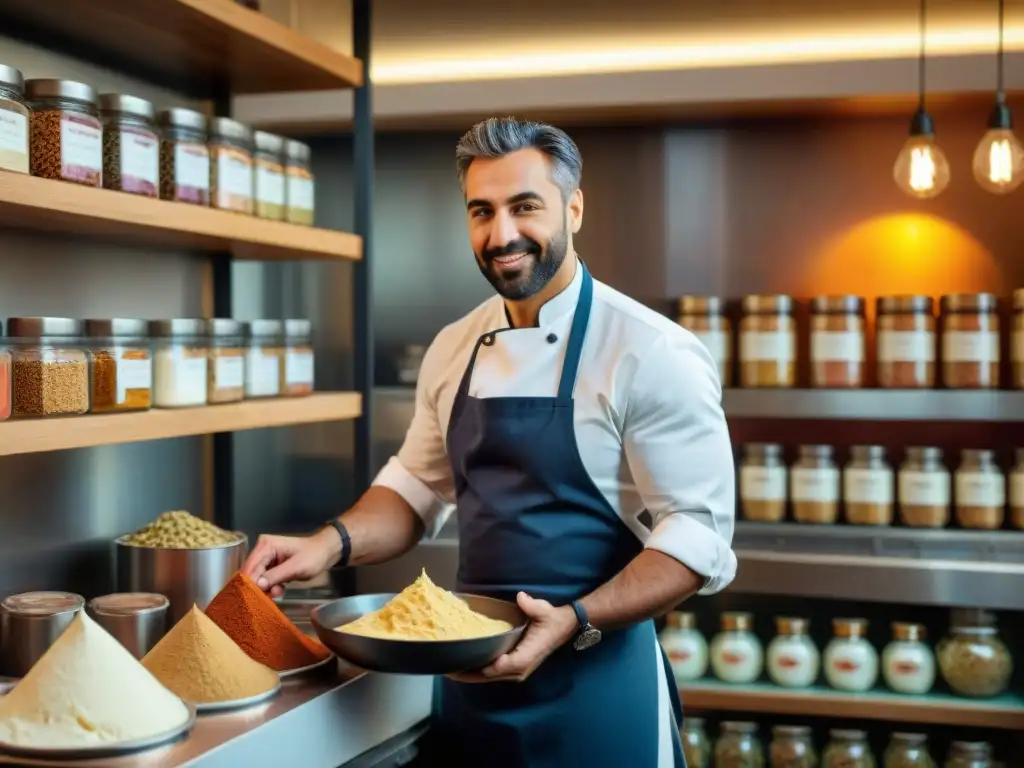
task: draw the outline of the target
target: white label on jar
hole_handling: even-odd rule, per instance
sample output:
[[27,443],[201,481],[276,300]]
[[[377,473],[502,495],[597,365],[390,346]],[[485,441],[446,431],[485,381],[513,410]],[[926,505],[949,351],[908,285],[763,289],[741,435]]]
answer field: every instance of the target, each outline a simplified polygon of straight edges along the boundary
[[898,477],[898,496],[900,505],[921,506],[939,506],[946,507],[950,504],[951,484],[949,473],[944,470],[925,472],[910,470],[901,470]]
[[746,331],[741,334],[740,351],[741,360],[745,362],[760,361],[795,361],[795,337],[791,331]]
[[224,208],[230,208],[237,204],[238,199],[251,200],[253,188],[253,171],[251,162],[246,156],[239,152],[231,150],[223,150],[217,153],[218,173],[218,206]]
[[305,211],[312,211],[314,208],[314,184],[313,180],[291,174],[287,174],[287,203],[289,207]]
[[163,360],[158,361],[158,398],[161,405],[197,405],[207,403],[207,359],[205,355],[189,356],[181,349],[174,349],[169,357],[171,365],[170,387],[165,387],[162,372],[164,368]]
[[1010,506],[1016,508],[1024,508],[1024,472],[1018,471],[1011,474],[1010,479]]
[[61,150],[62,176],[67,179],[102,186],[102,130],[98,120],[90,116],[70,113],[64,113],[61,119]]
[[19,113],[0,107],[0,168],[21,173],[29,173],[29,134],[27,117]]
[[246,358],[246,392],[248,396],[269,396],[279,394],[280,390],[280,371],[279,358],[271,355],[265,355],[259,348],[253,348],[248,351]]
[[801,467],[794,467],[791,471],[791,497],[794,502],[838,502],[840,493],[839,470],[832,467],[807,468]]
[[127,399],[127,391],[132,390],[152,390],[152,361],[148,359],[134,359],[126,358],[124,350],[118,350],[116,356],[118,361],[117,368],[117,403],[122,405]]
[[188,193],[203,193],[208,192],[210,183],[210,170],[209,153],[206,145],[179,143],[174,146],[175,158],[175,185],[179,188],[177,196],[192,200],[194,196]]
[[1024,362],[1024,330],[1022,330],[1013,332],[1011,346],[1011,359],[1016,362]]
[[844,473],[843,481],[844,487],[844,499],[846,503],[881,504],[881,505],[893,503],[894,487],[894,478],[892,470],[887,468],[847,468]]
[[864,362],[864,335],[858,331],[813,331],[811,335],[811,355],[813,361],[834,361],[856,363]]
[[724,332],[720,330],[708,330],[706,331],[693,331],[693,333],[701,342],[709,352],[714,361],[720,366],[728,358],[728,335]]
[[123,128],[120,133],[121,153],[121,186],[124,191],[156,196],[159,177],[159,143],[155,136],[149,132]]
[[897,362],[920,363],[933,363],[935,359],[935,337],[934,332],[921,330],[917,331],[903,331],[883,330],[878,332],[877,347],[877,357],[879,362],[890,363]]
[[262,164],[258,164],[256,168],[256,197],[258,201],[269,204],[283,206],[285,194],[284,177],[280,170],[269,168]]
[[215,361],[215,377],[217,389],[225,389],[242,387],[244,382],[244,358],[240,356],[216,356]]
[[991,331],[948,331],[943,334],[943,358],[945,362],[999,362],[1000,358],[999,341],[998,333]]
[[964,507],[1005,507],[1005,481],[1001,473],[995,472],[981,472],[957,471],[955,478],[955,495],[957,506]]
[[745,466],[740,467],[740,495],[743,500],[763,501],[786,500],[786,467]]
[[314,377],[314,358],[313,353],[289,351],[286,356],[285,376],[287,385],[304,384],[312,385]]

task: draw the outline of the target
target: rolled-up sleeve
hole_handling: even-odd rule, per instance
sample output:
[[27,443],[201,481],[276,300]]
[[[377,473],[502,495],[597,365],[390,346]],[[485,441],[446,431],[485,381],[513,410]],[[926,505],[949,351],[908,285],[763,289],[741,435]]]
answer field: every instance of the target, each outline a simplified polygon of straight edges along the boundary
[[639,361],[630,392],[623,428],[623,447],[634,482],[654,525],[644,546],[666,553],[706,579],[700,594],[712,594],[725,588],[735,577],[737,562],[732,546],[735,512],[734,464],[730,438],[721,403],[721,387],[712,357],[698,339],[685,331],[660,337]]

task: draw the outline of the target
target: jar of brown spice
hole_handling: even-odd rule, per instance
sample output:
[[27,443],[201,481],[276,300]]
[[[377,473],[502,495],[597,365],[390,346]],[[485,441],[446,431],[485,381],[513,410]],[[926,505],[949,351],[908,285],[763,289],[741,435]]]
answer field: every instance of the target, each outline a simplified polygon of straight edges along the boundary
[[1024,529],[1024,448],[1017,448],[1015,452],[1016,463],[1010,474],[1009,481],[1009,488],[1011,519],[1011,523],[1015,528]]
[[1006,495],[1005,478],[1002,471],[996,463],[994,451],[988,450],[964,449],[961,453],[961,462],[955,477],[955,491],[956,517],[959,524],[965,528],[996,529],[1002,527],[1005,514]]
[[1012,379],[1011,387],[1018,389],[1024,389],[1024,288],[1019,288],[1013,292],[1013,311],[1014,309],[1011,343]]
[[252,150],[253,144],[251,129],[239,122],[226,117],[217,117],[209,120],[210,179],[211,207],[251,215],[254,211],[254,175]]
[[76,81],[53,79],[31,79],[26,82],[26,94],[32,109],[30,120],[31,171],[34,176],[71,182],[94,187],[102,187],[103,150],[102,141],[102,127],[98,113],[96,92],[91,86]]
[[894,474],[885,457],[885,447],[878,445],[867,445],[851,447],[851,460],[843,472],[845,522],[858,525],[891,525],[894,514]]
[[100,115],[103,125],[103,183],[105,188],[151,197],[158,197],[159,171],[159,139],[154,126],[155,110],[151,102],[134,96],[108,93],[99,96]]
[[785,517],[786,501],[787,471],[783,458],[782,446],[774,443],[750,443],[743,446],[743,456],[739,471],[740,479],[739,486],[741,511],[744,519],[759,522],[779,522]]
[[792,297],[785,295],[751,295],[743,298],[742,307],[744,315],[740,324],[740,385],[746,387],[789,388],[795,386],[796,372],[796,322],[792,315],[794,304]]
[[21,317],[8,319],[8,335],[12,350],[12,418],[45,417],[84,414],[89,406],[88,358],[83,345],[83,326],[81,321],[69,318],[47,317]]
[[90,371],[90,411],[95,413],[144,410],[152,407],[153,363],[148,337],[148,321],[140,319],[117,318],[113,319],[90,319],[85,321],[84,328],[89,351]]
[[903,524],[914,527],[942,528],[950,522],[951,477],[942,460],[944,452],[938,447],[908,447],[906,451],[906,457],[900,468],[898,478],[898,498],[900,518]]
[[810,346],[811,352],[811,386],[822,388],[857,388],[865,386],[865,349],[866,339],[864,309],[864,299],[857,296],[817,296],[812,301]]
[[934,303],[931,297],[916,295],[880,296],[876,302],[876,349],[878,385],[883,388],[930,388],[935,386],[936,334],[936,322],[934,314]]
[[727,387],[732,385],[732,331],[730,322],[724,313],[724,301],[718,296],[683,296],[678,301],[677,323],[693,333],[706,347],[714,360],[722,386]]
[[833,459],[833,447],[828,445],[802,445],[799,450],[799,458],[790,471],[790,496],[792,500],[794,519],[801,523],[830,524],[837,522],[840,496],[840,473]]
[[999,386],[1000,353],[998,304],[995,296],[990,293],[944,295],[941,300],[942,312],[942,361],[943,383],[947,388],[963,389],[994,388]]
[[180,108],[171,108],[158,113],[158,122],[161,129],[160,158],[160,199],[204,206],[210,205],[210,154],[207,146],[206,117],[197,111]]

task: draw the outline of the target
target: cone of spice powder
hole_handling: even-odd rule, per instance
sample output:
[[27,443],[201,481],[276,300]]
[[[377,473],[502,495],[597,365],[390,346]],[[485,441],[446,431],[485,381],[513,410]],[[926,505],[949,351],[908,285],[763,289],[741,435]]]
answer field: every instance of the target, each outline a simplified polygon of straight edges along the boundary
[[206,614],[253,659],[275,670],[282,672],[309,666],[331,657],[331,652],[318,641],[305,635],[284,614],[273,600],[248,577],[238,571],[206,607]]

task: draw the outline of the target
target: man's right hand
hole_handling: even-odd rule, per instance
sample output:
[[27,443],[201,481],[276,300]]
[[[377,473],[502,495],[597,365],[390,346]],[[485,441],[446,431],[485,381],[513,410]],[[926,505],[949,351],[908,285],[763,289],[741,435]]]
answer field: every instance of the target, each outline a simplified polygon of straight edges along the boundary
[[284,584],[290,581],[311,579],[319,575],[335,564],[340,559],[341,547],[340,537],[336,531],[330,528],[326,528],[308,537],[295,537],[271,535],[261,535],[241,570],[243,574],[248,576],[262,589],[275,598],[284,594]]

